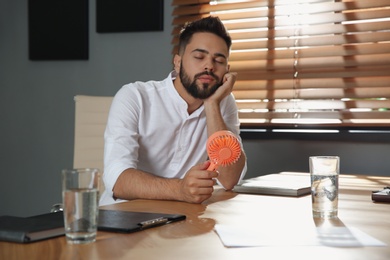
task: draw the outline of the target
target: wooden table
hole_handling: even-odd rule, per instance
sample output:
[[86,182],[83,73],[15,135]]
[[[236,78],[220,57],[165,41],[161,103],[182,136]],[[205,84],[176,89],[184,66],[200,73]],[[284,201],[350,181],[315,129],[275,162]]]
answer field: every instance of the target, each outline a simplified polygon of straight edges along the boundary
[[299,228],[304,232],[309,228],[320,224],[311,217],[311,196],[296,198],[240,194],[225,191],[217,188],[211,198],[203,204],[193,204],[171,201],[145,200],[136,200],[103,207],[107,209],[134,211],[143,211],[186,214],[187,220],[131,234],[126,234],[99,232],[95,243],[83,245],[72,245],[66,244],[65,236],[29,244],[23,244],[0,242],[0,259],[158,259],[295,259],[325,259],[329,260],[390,259],[390,204],[375,203],[371,202],[371,191],[380,189],[390,184],[390,177],[382,177],[343,175],[340,179],[339,212],[339,218],[329,223],[338,226],[354,227],[386,243],[387,247],[363,247],[343,248],[320,246],[281,246],[226,248],[214,230],[215,224],[242,225],[255,225],[266,231],[272,230],[281,234],[289,232],[288,226]]

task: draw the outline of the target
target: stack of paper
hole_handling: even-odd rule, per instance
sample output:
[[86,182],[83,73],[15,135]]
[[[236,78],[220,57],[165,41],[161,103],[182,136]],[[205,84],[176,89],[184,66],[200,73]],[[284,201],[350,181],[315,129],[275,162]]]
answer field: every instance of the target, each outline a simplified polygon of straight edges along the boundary
[[244,180],[234,187],[233,191],[240,193],[244,193],[261,194],[268,195],[291,196],[297,197],[300,196],[310,194],[311,190],[311,183],[309,174],[302,173],[286,172],[281,172],[283,173],[278,173],[266,175]]

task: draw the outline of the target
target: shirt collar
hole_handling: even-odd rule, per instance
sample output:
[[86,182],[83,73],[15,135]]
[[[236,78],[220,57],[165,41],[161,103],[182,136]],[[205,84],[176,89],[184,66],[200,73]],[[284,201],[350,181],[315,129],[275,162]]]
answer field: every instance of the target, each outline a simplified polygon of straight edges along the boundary
[[[168,77],[169,81],[171,84],[171,88],[170,88],[175,94],[176,98],[180,99],[180,106],[183,110],[184,108],[186,113],[188,109],[188,107],[187,102],[180,96],[175,87],[173,83],[174,80],[178,77],[178,73],[174,70],[172,71],[171,71]],[[200,116],[204,109],[204,106],[202,105],[189,116],[190,117],[196,117]]]

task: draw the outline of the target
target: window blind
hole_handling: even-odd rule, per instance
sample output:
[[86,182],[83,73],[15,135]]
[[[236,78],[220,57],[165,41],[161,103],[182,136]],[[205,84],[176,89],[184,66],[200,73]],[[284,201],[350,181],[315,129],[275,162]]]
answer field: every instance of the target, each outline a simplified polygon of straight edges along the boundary
[[230,59],[231,71],[239,72],[233,92],[237,102],[241,124],[245,126],[279,127],[316,126],[347,127],[390,127],[390,0],[342,0],[338,1],[322,0],[236,0],[216,1],[194,0],[173,0],[174,12],[172,39],[173,53],[177,53],[178,36],[181,28],[186,22],[213,15],[220,18],[228,30],[233,40]]

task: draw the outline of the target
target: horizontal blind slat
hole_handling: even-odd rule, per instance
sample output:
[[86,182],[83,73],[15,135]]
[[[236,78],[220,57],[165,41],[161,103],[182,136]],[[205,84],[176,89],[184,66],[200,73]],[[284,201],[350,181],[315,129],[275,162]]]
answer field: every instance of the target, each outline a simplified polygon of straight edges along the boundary
[[[384,7],[388,6],[387,0],[378,0],[374,1],[361,0],[341,2],[327,1],[322,1],[310,3],[302,3],[290,1],[283,2],[273,1],[273,4],[267,1],[260,1],[230,2],[225,3],[221,2],[216,4],[211,4],[203,3],[195,5],[180,5],[173,9],[173,16],[180,16],[207,13],[215,13],[217,16],[222,11],[240,10],[254,8],[260,8],[273,16],[289,15],[293,11],[296,13],[302,13],[302,9],[304,9],[304,13],[318,13],[339,12],[347,10],[352,10]],[[262,16],[267,16],[263,14]]]
[[384,123],[389,124],[390,122],[390,111],[359,112],[341,111],[333,111],[328,112],[299,112],[299,119],[295,112],[282,112],[252,113],[239,113],[240,119],[253,119],[251,120],[260,119],[264,119],[268,120],[277,119],[287,119],[291,120],[308,119],[318,120],[325,119],[333,119],[346,120],[357,119],[364,120],[362,119],[371,120],[384,120]]
[[389,23],[379,22],[375,22],[352,24],[330,24],[310,26],[297,26],[297,28],[293,28],[276,30],[271,29],[265,30],[257,30],[232,32],[230,35],[233,39],[237,40],[244,39],[267,39],[271,36],[274,38],[287,37],[291,37],[297,34],[305,36],[305,37],[314,36],[341,34],[350,34],[360,32],[369,32],[385,30],[390,30],[390,20]]
[[[390,67],[388,66],[378,66],[374,68],[369,67],[351,68],[336,69],[332,68],[323,68],[315,70],[308,69],[299,71],[298,75],[298,79],[305,79],[316,78],[320,79],[329,78],[340,78],[363,77],[368,77],[385,76],[389,75]],[[288,79],[292,79],[294,71],[292,67],[290,70],[278,70],[274,71],[270,70],[252,71],[240,71],[238,75],[238,79],[240,80],[244,79],[249,80],[265,80]]]
[[[298,20],[295,25],[306,25],[310,26],[319,25],[327,25],[344,22],[359,23],[364,20],[372,20],[390,17],[390,9],[386,9],[382,10],[367,10],[348,13],[329,13],[307,16],[300,18],[298,17],[294,19]],[[232,13],[219,15],[221,20],[232,20],[230,21],[225,21],[225,26],[228,30],[251,29],[257,28],[258,29],[265,29],[267,28],[272,29],[276,27],[284,28],[283,27],[291,26],[291,19],[279,18],[270,18],[266,19],[262,18],[256,13],[244,16],[240,13]],[[173,30],[177,32],[177,26]]]
[[[366,87],[364,88],[373,87],[390,87],[390,76],[378,76],[376,77],[362,77],[340,78],[328,78],[300,79],[299,83],[296,87],[300,89],[309,88],[357,88]],[[237,80],[235,84],[234,89],[236,91],[275,89],[291,89],[293,86],[293,77],[288,79],[264,80],[263,79],[255,80]],[[238,78],[240,78],[240,74],[238,74]]]
[[243,91],[237,90],[233,90],[233,94],[238,102],[241,99],[266,99],[270,100],[281,99],[292,99],[296,98],[301,99],[332,99],[355,98],[390,98],[390,87],[371,87],[367,88],[321,88],[299,89],[280,89],[258,90],[247,90]]
[[365,33],[350,35],[338,35],[316,36],[305,38],[297,38],[292,37],[287,39],[276,39],[260,40],[244,42],[233,42],[232,46],[232,50],[259,49],[264,49],[285,48],[293,46],[310,46],[339,45],[348,44],[367,43],[384,42],[389,41],[390,37],[390,32],[374,32],[372,33]]
[[[297,70],[303,69],[310,68],[308,69],[321,68],[337,67],[342,68],[347,67],[370,66],[390,66],[390,53],[386,54],[358,55],[348,56],[344,56],[322,57],[290,59],[266,60],[230,61],[231,71],[256,70],[275,70],[292,68],[294,65]],[[294,64],[295,61],[299,61],[295,65]]]
[[299,58],[312,57],[318,57],[341,56],[362,55],[373,54],[390,53],[390,42],[388,43],[381,43],[380,45],[371,43],[366,44],[350,45],[326,46],[316,46],[308,48],[296,49],[292,48],[288,49],[268,50],[252,50],[244,52],[232,52],[229,58],[229,61],[251,60],[280,59],[284,59],[294,57],[294,53],[297,49]]
[[390,100],[349,100],[345,101],[337,100],[301,100],[297,101],[283,101],[277,102],[273,101],[261,102],[263,101],[253,102],[237,102],[238,110],[245,110],[249,111],[254,110],[267,110],[271,111],[280,110],[286,110],[290,109],[299,110],[334,110],[359,109],[390,109]]

